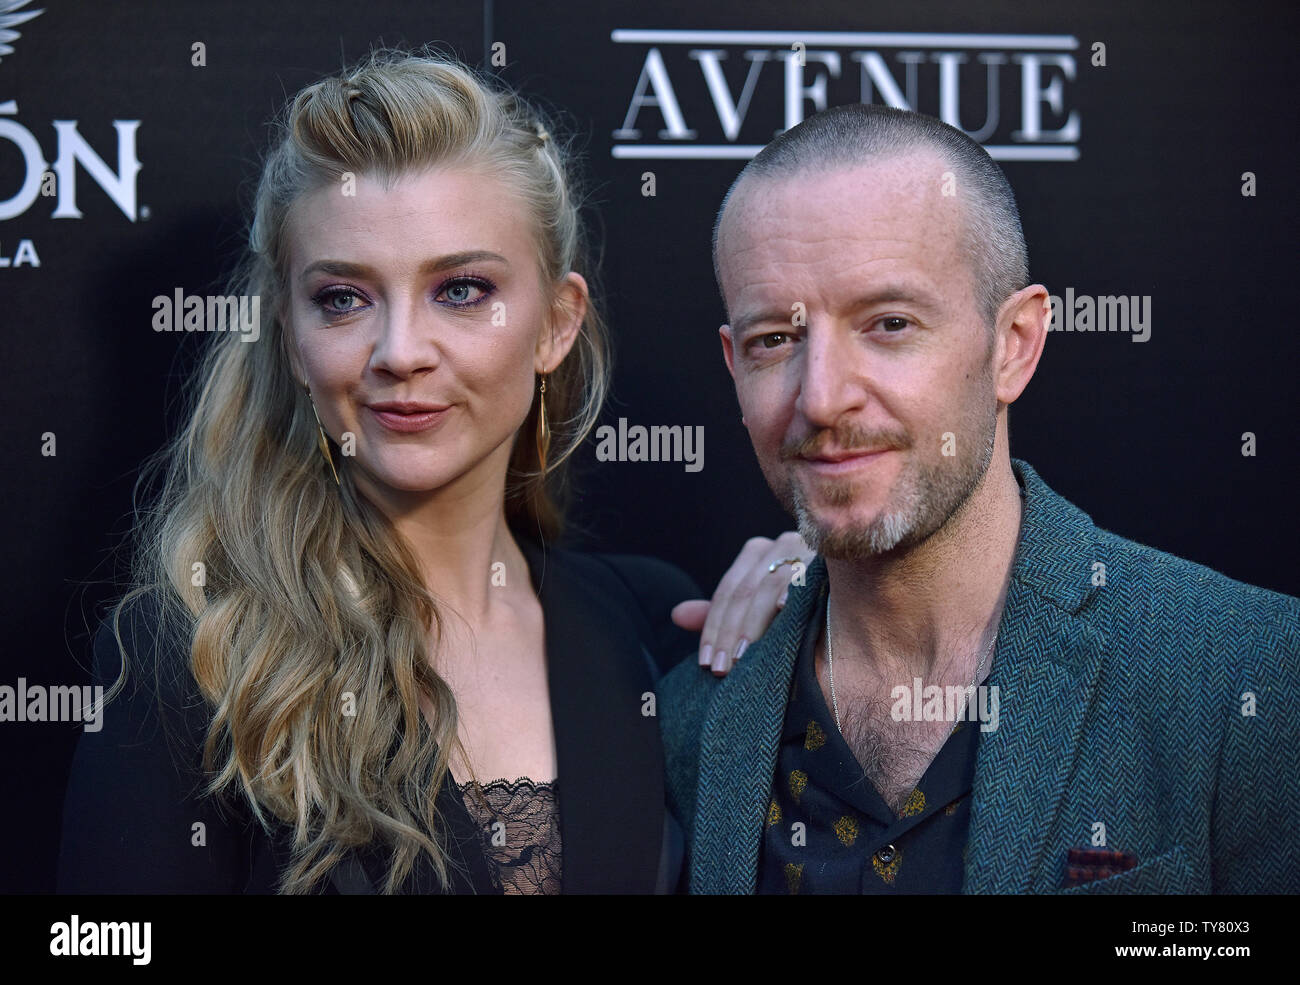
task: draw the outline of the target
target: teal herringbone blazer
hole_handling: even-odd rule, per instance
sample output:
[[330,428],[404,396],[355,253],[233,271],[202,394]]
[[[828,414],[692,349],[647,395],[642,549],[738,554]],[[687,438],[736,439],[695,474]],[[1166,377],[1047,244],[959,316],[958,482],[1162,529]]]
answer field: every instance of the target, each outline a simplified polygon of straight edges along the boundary
[[[1136,855],[1138,864],[1127,872],[1064,891],[1075,893],[1300,893],[1300,600],[1241,583],[1201,566],[1099,530],[1085,513],[1053,492],[1026,463],[1012,460],[1025,494],[1021,532],[988,684],[999,686],[999,728],[982,734],[974,778],[963,893],[1048,893],[1062,891],[1068,849],[1091,846],[1096,823],[1105,825],[1106,847]],[[768,631],[721,682],[690,658],[660,681],[658,707],[665,750],[670,806],[687,830],[690,891],[697,893],[754,893],[759,851],[789,687],[799,646],[827,572],[819,557]]]

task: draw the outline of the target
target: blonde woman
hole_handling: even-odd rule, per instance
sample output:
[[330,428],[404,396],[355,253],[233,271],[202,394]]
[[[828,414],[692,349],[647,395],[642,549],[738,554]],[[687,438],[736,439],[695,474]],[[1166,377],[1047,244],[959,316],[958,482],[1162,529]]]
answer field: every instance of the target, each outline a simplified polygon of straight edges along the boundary
[[[659,671],[696,647],[668,618],[672,605],[699,593],[681,571],[653,559],[575,554],[547,546],[561,530],[562,466],[595,422],[607,387],[606,337],[587,284],[581,221],[562,146],[526,102],[450,60],[389,53],[303,90],[291,101],[260,179],[247,257],[231,293],[259,297],[264,324],[258,341],[218,334],[198,373],[185,428],[164,454],[162,495],[140,524],[133,587],[95,639],[96,677],[114,685],[103,730],[80,740],[67,797],[59,880],[61,891],[256,892],[649,892],[674,889],[680,874],[680,830],[664,810],[662,750],[648,699]],[[792,541],[747,544],[708,620],[719,674],[774,614]]]

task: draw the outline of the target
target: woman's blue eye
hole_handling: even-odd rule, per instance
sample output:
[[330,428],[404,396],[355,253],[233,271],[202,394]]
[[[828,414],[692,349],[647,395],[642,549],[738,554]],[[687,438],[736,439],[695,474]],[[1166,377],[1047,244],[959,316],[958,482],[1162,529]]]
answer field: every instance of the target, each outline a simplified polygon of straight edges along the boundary
[[468,278],[462,278],[450,282],[440,290],[439,294],[446,299],[449,304],[458,307],[473,305],[482,300],[491,293],[493,285],[486,281]]
[[[319,307],[326,318],[333,319],[360,312],[371,304],[359,291],[338,286],[322,290],[312,298],[313,303]],[[439,289],[437,297],[452,307],[470,307],[478,304],[493,292],[494,287],[490,282],[473,278],[460,278],[449,282]]]
[[341,288],[327,289],[313,296],[312,302],[320,308],[326,318],[335,318],[359,311],[364,304],[365,300],[359,293],[353,290]]

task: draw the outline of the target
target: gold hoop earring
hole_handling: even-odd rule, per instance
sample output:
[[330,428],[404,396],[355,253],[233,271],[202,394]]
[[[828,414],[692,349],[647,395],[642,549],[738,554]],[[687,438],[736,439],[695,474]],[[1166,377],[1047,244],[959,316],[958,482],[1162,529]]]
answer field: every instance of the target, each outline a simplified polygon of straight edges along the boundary
[[544,396],[546,391],[546,376],[542,375],[539,393],[539,409],[536,441],[540,471],[544,476],[547,468],[547,460],[551,439],[551,433],[547,419]]
[[331,455],[326,434],[320,421],[319,416],[312,400],[309,387],[305,387],[306,393],[313,411],[313,415],[316,421],[318,430],[318,446],[330,468],[337,485],[342,486]]

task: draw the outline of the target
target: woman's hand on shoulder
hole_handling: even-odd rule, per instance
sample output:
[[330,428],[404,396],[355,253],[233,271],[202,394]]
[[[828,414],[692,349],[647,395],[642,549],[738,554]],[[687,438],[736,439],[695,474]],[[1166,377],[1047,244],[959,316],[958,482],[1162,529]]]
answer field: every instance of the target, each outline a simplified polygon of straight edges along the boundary
[[672,621],[684,629],[701,632],[699,664],[710,667],[716,676],[724,676],[743,655],[747,646],[764,633],[786,601],[792,576],[807,567],[814,555],[797,532],[788,531],[775,538],[755,537],[748,540],[718,586],[711,600],[694,599],[682,602],[672,610]]

